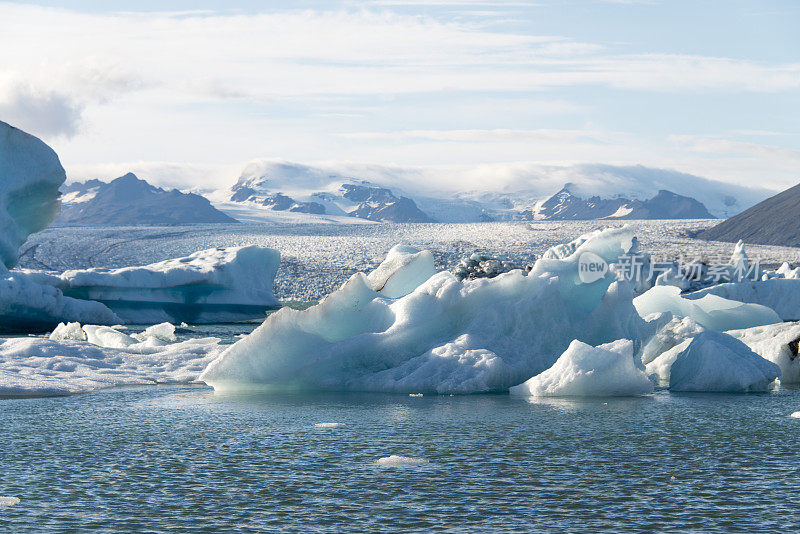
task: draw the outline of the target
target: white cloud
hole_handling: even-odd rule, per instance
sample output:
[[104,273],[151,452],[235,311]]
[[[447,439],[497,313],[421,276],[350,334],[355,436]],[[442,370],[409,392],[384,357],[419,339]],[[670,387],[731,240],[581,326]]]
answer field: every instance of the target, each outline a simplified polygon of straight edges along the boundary
[[574,142],[584,142],[606,144],[613,138],[620,140],[624,135],[620,133],[586,130],[568,130],[548,129],[526,130],[502,129],[466,129],[464,130],[412,130],[385,132],[364,132],[342,133],[337,135],[346,139],[367,140],[426,140],[442,142],[499,143],[512,141],[557,143]]

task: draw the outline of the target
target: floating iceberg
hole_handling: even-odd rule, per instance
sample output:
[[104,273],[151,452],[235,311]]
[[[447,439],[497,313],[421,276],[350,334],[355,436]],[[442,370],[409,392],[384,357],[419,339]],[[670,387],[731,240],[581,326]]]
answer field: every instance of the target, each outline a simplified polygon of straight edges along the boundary
[[768,390],[773,381],[780,376],[781,370],[777,365],[763,358],[751,350],[742,342],[727,334],[711,331],[706,331],[695,336],[684,350],[678,354],[670,370],[669,385],[670,391],[697,392],[756,392]]
[[689,317],[704,327],[719,331],[746,328],[782,322],[780,316],[768,307],[757,304],[748,304],[727,299],[711,294],[705,295],[701,298],[689,299],[682,296],[679,288],[672,286],[655,286],[644,293],[633,299],[633,304],[641,316],[645,316],[649,314],[669,312],[679,317]]
[[24,273],[9,272],[7,268],[17,264],[19,248],[30,234],[43,229],[59,215],[60,206],[58,189],[65,179],[65,173],[55,152],[40,140],[5,123],[0,121],[0,332],[48,330],[60,321],[114,322],[118,319],[108,308],[99,303],[81,301],[66,297],[58,290],[28,278]]
[[656,359],[665,352],[681,344],[686,340],[706,330],[689,317],[674,317],[669,314],[666,315],[671,318],[647,341],[641,352],[641,360],[643,364],[647,365]]
[[741,341],[757,354],[779,366],[781,370],[780,384],[795,384],[800,383],[800,358],[798,358],[798,348],[800,344],[800,323],[782,323],[739,330],[728,331],[727,334]]
[[7,124],[0,120],[0,262],[9,267],[16,265],[19,248],[31,234],[46,228],[60,213],[59,188],[66,178],[65,172],[55,152],[39,139]]
[[773,278],[767,280],[735,282],[720,284],[685,295],[687,299],[699,299],[710,295],[742,302],[760,305],[768,307],[775,311],[780,318],[785,321],[795,321],[800,320],[800,279],[794,278]]
[[283,309],[270,316],[256,331],[232,346],[205,370],[201,379],[219,390],[246,388],[277,388],[452,393],[503,391],[549,368],[574,338],[595,346],[625,337],[639,344],[639,333],[644,323],[631,304],[632,294],[628,283],[616,281],[610,272],[591,283],[582,283],[578,271],[579,260],[584,252],[611,262],[630,249],[633,237],[628,229],[615,229],[590,233],[569,253],[538,260],[527,277],[520,269],[493,278],[460,281],[449,272],[440,272],[403,297],[393,300],[371,289],[368,276],[358,273],[316,306],[303,311]]
[[101,323],[112,324],[120,322],[120,318],[104,305],[98,302],[85,301],[64,296],[61,290],[46,284],[42,284],[22,273],[8,271],[0,263],[0,332],[26,332],[47,331],[61,321],[71,321],[87,323]]
[[217,338],[195,339],[154,348],[146,343],[137,343],[124,348],[106,348],[82,341],[68,340],[61,341],[39,338],[12,338],[0,340],[0,396],[42,396],[71,394],[124,385],[142,385],[164,383],[189,383],[194,381],[207,364],[221,353],[224,348]]
[[644,371],[635,364],[633,344],[630,340],[620,340],[597,347],[593,347],[576,340],[571,343],[569,347],[548,370],[509,390],[512,395],[551,396],[634,396],[652,392],[653,386]]
[[184,258],[172,259],[144,266],[109,269],[70,270],[60,274],[53,274],[31,271],[25,272],[29,277],[57,288],[69,297],[99,302],[113,310],[118,318],[102,321],[80,321],[98,324],[113,324],[121,322],[139,324],[191,322],[196,323],[231,322],[263,317],[266,311],[280,305],[273,293],[273,282],[280,260],[280,255],[276,250],[254,246],[203,250]]

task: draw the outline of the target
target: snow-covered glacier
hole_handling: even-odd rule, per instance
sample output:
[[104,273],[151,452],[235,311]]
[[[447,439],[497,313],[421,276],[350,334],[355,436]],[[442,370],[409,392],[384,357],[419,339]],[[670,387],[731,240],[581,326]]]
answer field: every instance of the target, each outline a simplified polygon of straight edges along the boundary
[[232,322],[262,317],[267,310],[278,307],[279,303],[273,292],[273,281],[280,262],[280,254],[276,250],[255,246],[210,249],[197,252],[186,257],[167,260],[148,265],[113,269],[96,268],[66,271],[60,274],[28,271],[27,275],[41,283],[53,286],[67,296],[101,303],[111,309],[120,318],[114,321],[94,321],[97,325],[118,322],[144,324],[167,322],[211,323],[216,322]]
[[[549,368],[575,338],[594,346],[625,338],[638,347],[644,322],[631,304],[632,294],[629,285],[609,272],[589,284],[581,281],[578,270],[579,259],[585,252],[611,263],[633,246],[633,235],[626,228],[598,231],[584,237],[568,256],[561,250],[537,261],[527,276],[519,269],[494,278],[460,281],[447,271],[433,275],[409,293],[394,300],[373,290],[366,275],[358,273],[318,305],[303,311],[283,309],[269,317],[258,329],[229,348],[204,371],[200,379],[220,390],[243,389],[319,389],[410,392],[463,393],[506,390]],[[378,271],[393,271],[396,279],[411,280],[415,277],[398,271],[424,269],[426,262],[397,262],[390,256],[395,268],[379,267]]]

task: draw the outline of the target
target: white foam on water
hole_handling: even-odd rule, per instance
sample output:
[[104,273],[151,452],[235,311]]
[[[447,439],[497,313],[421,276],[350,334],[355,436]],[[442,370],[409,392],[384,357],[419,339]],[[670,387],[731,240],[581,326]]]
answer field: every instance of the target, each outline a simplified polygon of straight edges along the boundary
[[395,455],[389,455],[391,456],[379,458],[375,463],[379,465],[388,466],[411,466],[427,464],[428,460],[421,458],[406,457]]
[[313,426],[320,428],[327,428],[342,427],[346,426],[345,423],[337,422],[324,422],[322,423],[317,423]]
[[16,497],[0,496],[0,508],[10,507],[20,503],[20,499]]

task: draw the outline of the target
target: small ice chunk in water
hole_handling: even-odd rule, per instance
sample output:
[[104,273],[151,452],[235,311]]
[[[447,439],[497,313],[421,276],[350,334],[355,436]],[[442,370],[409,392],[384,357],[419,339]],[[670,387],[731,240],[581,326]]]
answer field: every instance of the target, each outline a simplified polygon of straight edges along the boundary
[[139,342],[139,340],[125,334],[107,326],[89,325],[84,325],[83,330],[86,334],[88,342],[95,345],[106,348],[126,348]]
[[799,418],[800,420],[800,411],[797,411],[790,414],[790,417],[795,418]]
[[80,323],[76,322],[70,322],[66,323],[60,322],[49,336],[50,340],[58,341],[67,340],[86,341],[86,334],[81,327]]
[[323,428],[345,427],[345,423],[337,422],[324,422],[322,423],[316,423],[314,427]]
[[420,465],[428,463],[428,460],[421,458],[406,457],[395,455],[389,455],[391,456],[379,458],[376,462],[378,465],[391,466],[409,466]]
[[19,498],[15,497],[4,496],[0,496],[0,508],[9,507],[19,504],[20,500]]

